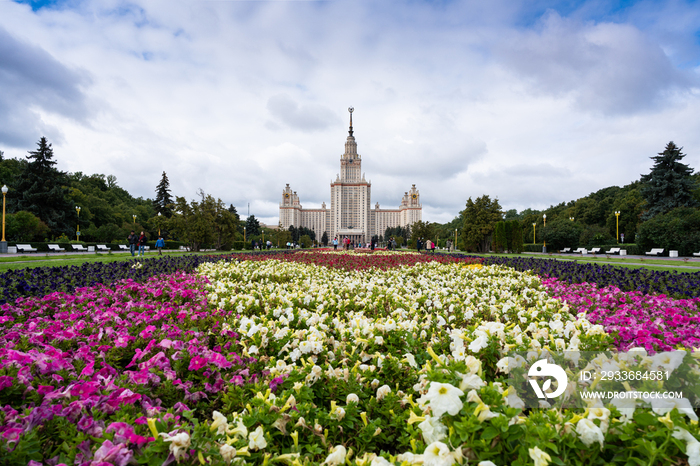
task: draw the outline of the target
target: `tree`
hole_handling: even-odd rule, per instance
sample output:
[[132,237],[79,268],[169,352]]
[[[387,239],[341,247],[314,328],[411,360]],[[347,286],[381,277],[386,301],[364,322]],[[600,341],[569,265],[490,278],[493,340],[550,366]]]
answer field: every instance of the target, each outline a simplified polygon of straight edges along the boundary
[[465,210],[461,213],[463,222],[460,248],[471,251],[475,250],[479,252],[488,252],[491,248],[491,242],[492,236],[496,223],[502,219],[502,211],[497,199],[491,200],[488,195],[484,195],[472,201],[471,196],[467,201]]
[[642,218],[646,220],[660,214],[666,213],[678,207],[694,207],[698,205],[692,194],[696,187],[695,182],[692,177],[693,169],[680,161],[686,156],[681,153],[682,148],[678,148],[671,140],[667,145],[664,151],[651,158],[655,161],[650,173],[641,177],[642,184],[641,193],[647,203],[647,209]]
[[321,239],[321,243],[325,246],[327,246],[329,241],[328,235],[326,231],[324,231],[324,232]]
[[495,225],[494,229],[492,245],[493,250],[498,253],[503,252],[508,249],[508,239],[506,229],[506,221],[500,221]]
[[574,249],[579,247],[579,241],[584,229],[580,222],[575,222],[563,217],[559,217],[551,221],[547,222],[546,228],[541,228],[543,238],[551,249],[555,251],[568,247]]
[[299,241],[300,246],[304,248],[308,248],[312,246],[313,242],[312,238],[305,234],[300,236]]
[[164,171],[160,182],[156,188],[156,197],[153,202],[156,212],[168,218],[172,217],[172,209],[171,207],[173,203],[172,197],[170,193],[169,181],[165,171]]
[[6,218],[7,240],[18,242],[43,241],[49,229],[46,224],[33,214],[26,211],[20,211],[14,214],[8,214]]
[[210,195],[199,192],[202,197],[202,202],[192,201],[188,203],[183,197],[176,197],[175,210],[167,225],[169,229],[180,240],[189,243],[192,250],[197,251],[205,245],[213,246],[218,249],[227,249],[231,247],[234,240],[240,238],[235,217],[230,213],[221,199],[215,199]]
[[426,239],[434,239],[435,233],[433,225],[429,222],[417,221],[411,225],[411,230],[410,243],[411,247],[415,246],[418,239],[421,238],[424,243]]
[[237,223],[237,229],[242,236],[243,232],[243,226],[240,221],[240,217],[235,206],[232,205],[234,204],[230,204],[228,210],[235,218]]
[[247,218],[246,223],[246,235],[249,239],[249,237],[257,236],[261,234],[260,225],[259,221],[254,217],[256,216],[252,215]]
[[30,212],[41,219],[49,228],[52,235],[57,236],[64,234],[73,234],[77,220],[77,215],[74,204],[65,197],[68,193],[66,174],[55,168],[56,163],[53,159],[53,151],[52,146],[44,136],[37,143],[38,149],[30,152],[26,158],[29,162],[24,167],[19,182],[8,199],[13,211],[19,211],[24,210]]
[[640,224],[638,228],[637,243],[640,248],[647,250],[654,248],[663,248],[667,250],[677,250],[680,256],[689,256],[693,253],[700,251],[700,210],[686,207],[681,207],[664,214],[660,214]]
[[506,222],[506,226],[508,239],[508,250],[512,253],[521,253],[523,250],[523,233],[520,221],[516,220],[511,220]]

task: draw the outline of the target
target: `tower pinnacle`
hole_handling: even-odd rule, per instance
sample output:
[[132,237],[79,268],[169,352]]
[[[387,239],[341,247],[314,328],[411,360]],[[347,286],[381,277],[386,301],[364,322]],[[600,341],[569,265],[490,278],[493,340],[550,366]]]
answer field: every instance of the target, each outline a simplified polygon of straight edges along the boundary
[[354,111],[354,107],[349,107],[348,110],[350,114],[350,122],[349,135],[352,136],[353,136],[352,119],[352,114]]

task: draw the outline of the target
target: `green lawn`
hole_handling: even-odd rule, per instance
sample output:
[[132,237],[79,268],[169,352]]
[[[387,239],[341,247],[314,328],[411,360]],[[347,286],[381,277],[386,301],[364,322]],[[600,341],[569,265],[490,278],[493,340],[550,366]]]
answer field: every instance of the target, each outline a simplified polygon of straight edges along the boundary
[[[53,253],[54,254],[42,254],[7,257],[0,257],[0,272],[17,269],[49,266],[54,267],[79,265],[90,262],[110,262],[130,260],[137,260],[137,257],[132,257],[130,253],[124,253],[110,254],[100,253],[80,255],[62,255]],[[181,256],[187,254],[228,254],[231,252],[178,252],[164,252],[163,255],[174,256]],[[149,258],[159,257],[157,252],[152,251],[146,253],[144,257]]]

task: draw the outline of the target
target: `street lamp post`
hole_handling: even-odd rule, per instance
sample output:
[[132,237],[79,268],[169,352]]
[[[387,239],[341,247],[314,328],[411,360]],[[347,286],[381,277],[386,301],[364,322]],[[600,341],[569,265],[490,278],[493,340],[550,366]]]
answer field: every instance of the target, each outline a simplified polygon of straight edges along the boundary
[[76,206],[77,215],[78,217],[78,221],[76,235],[76,240],[79,241],[80,232],[79,227],[79,215],[82,207]]
[[619,221],[620,211],[615,211],[616,221],[616,240],[619,245]]
[[132,215],[133,221],[134,225],[135,223],[135,221],[137,216],[134,214]]
[[[542,252],[545,253],[547,252],[546,245],[546,240],[543,235],[543,248]],[[543,214],[543,218],[544,224],[543,228],[547,229],[546,228],[546,214]],[[543,234],[544,236],[544,231]]]
[[159,227],[158,233],[159,238],[161,235],[160,221],[161,217],[161,212],[158,212],[158,229]]
[[533,244],[536,244],[536,223],[532,223],[533,229]]
[[3,200],[2,225],[2,239],[0,242],[0,253],[8,253],[7,243],[5,237],[5,207],[6,203],[5,198],[9,188],[5,185],[2,186]]
[[453,247],[453,251],[456,251],[457,241],[457,235],[458,229],[455,229],[455,241]]
[[246,228],[245,226],[243,227],[244,231],[244,244],[246,241]]

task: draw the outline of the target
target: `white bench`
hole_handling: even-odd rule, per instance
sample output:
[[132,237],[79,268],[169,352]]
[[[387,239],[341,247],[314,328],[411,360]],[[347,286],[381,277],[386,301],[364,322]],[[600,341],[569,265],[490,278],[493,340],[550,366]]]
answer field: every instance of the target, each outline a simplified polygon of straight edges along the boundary
[[99,244],[95,246],[98,251],[103,251],[108,252],[112,250],[105,245],[101,245]]
[[601,252],[601,248],[592,248],[589,252],[595,254],[599,254]]
[[698,253],[693,253],[693,256],[700,257],[700,252],[696,252]]
[[60,248],[58,244],[48,244],[48,247],[50,251],[59,252],[64,252],[65,250],[65,248]]
[[33,248],[30,244],[17,244],[16,247],[18,252],[37,252],[37,248]]
[[647,255],[653,255],[657,256],[662,254],[664,251],[664,249],[662,248],[652,248],[652,250],[648,252],[644,253]]
[[89,250],[86,248],[81,244],[71,244],[72,247],[74,251],[82,251],[86,252]]
[[120,251],[121,250],[128,251],[130,250],[129,246],[128,246],[121,244],[119,246]]
[[604,252],[607,254],[619,254],[621,250],[621,248],[612,248],[609,250]]
[[587,254],[587,249],[585,248],[579,248],[575,250],[572,252],[575,253]]
[[567,253],[571,252],[571,248],[564,248],[564,249],[559,251],[559,253]]

